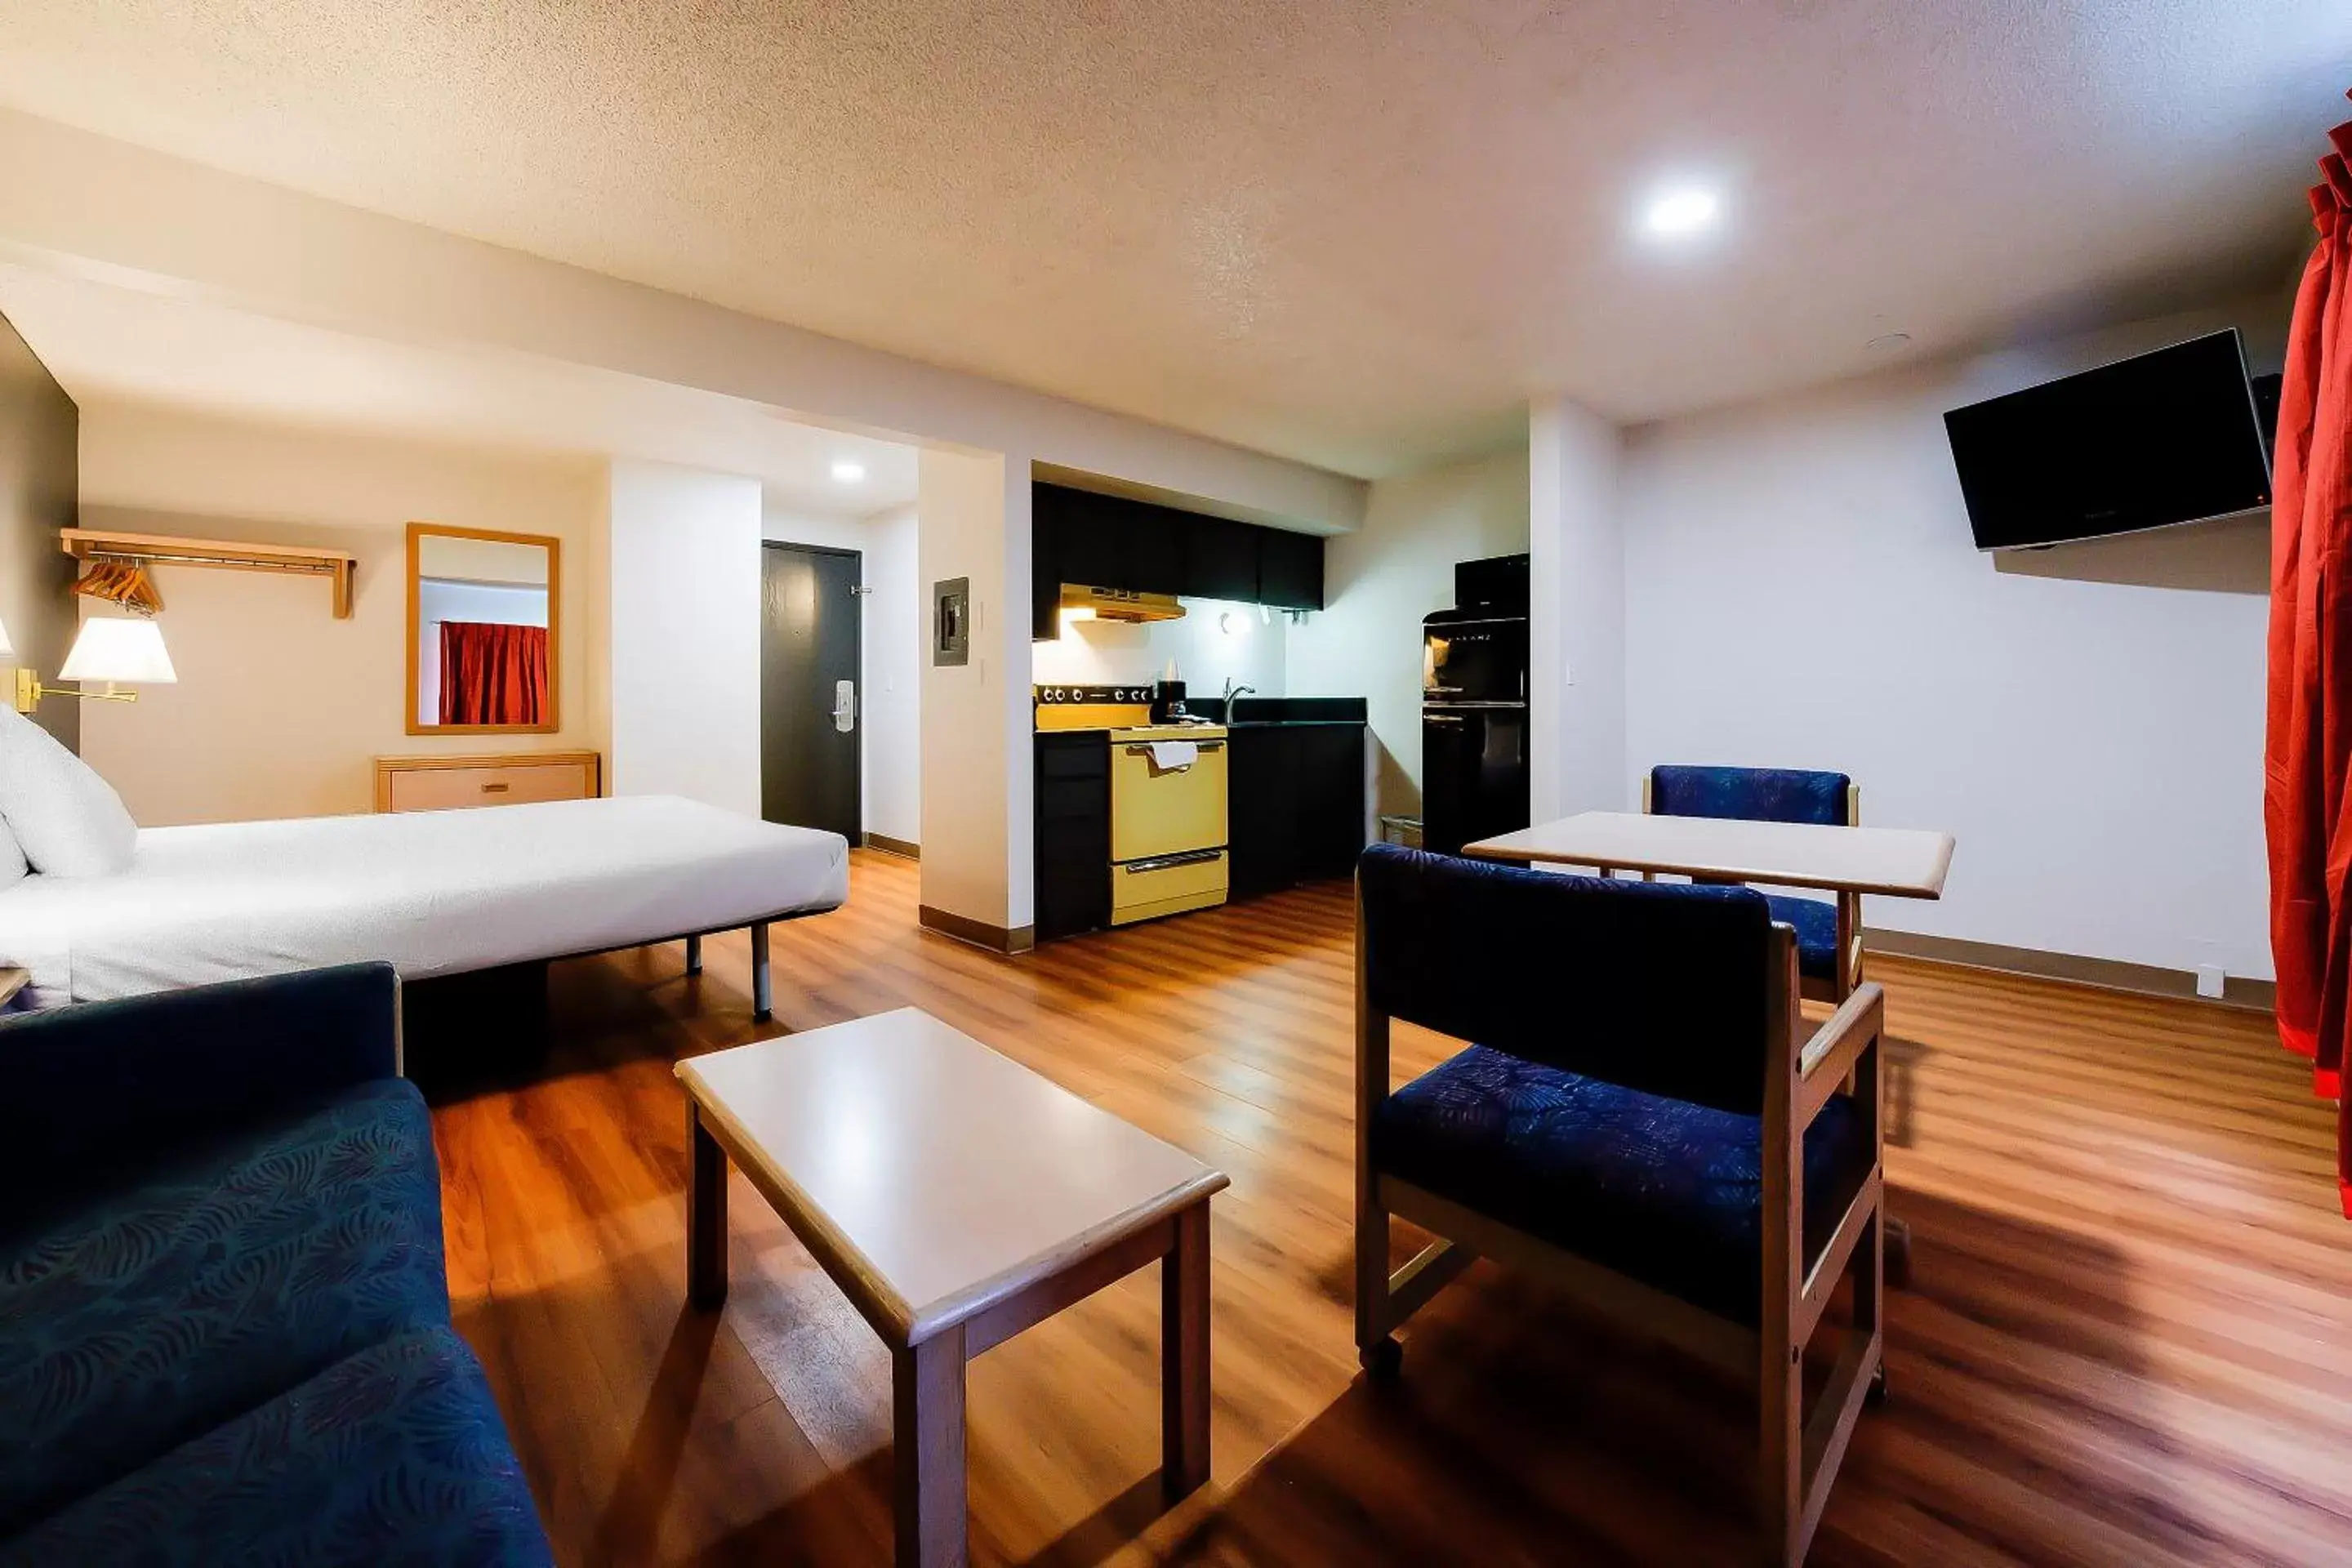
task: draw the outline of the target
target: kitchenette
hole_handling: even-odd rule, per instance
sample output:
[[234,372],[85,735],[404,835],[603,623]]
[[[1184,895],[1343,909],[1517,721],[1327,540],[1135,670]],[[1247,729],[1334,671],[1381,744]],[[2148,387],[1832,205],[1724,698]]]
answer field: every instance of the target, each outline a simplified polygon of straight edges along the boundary
[[1035,912],[1036,938],[1048,941],[1271,894],[1309,879],[1349,877],[1370,831],[1366,701],[1360,696],[1289,696],[1283,691],[1283,633],[1322,605],[1321,539],[1044,483],[1034,489]]

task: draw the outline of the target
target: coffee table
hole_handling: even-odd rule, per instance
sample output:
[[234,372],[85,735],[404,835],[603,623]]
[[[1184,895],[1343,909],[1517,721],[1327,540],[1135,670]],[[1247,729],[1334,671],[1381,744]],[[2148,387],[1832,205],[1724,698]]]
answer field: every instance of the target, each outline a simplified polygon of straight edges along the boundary
[[1197,1489],[1209,1476],[1209,1199],[1230,1184],[1223,1173],[1097,1108],[918,1009],[908,1008],[688,1059],[675,1069],[688,1096],[691,1154],[688,1240],[688,1299],[701,1310],[719,1308],[727,1294],[726,1165],[730,1157],[893,1352],[897,1562],[940,1568],[966,1562],[965,1376],[968,1360],[1152,1261],[1162,1264],[1162,1481],[1171,1500]]

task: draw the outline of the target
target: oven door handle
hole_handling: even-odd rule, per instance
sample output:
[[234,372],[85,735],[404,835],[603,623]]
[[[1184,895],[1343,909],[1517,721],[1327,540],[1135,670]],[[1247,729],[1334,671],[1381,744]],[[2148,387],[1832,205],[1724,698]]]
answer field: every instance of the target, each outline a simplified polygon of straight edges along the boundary
[[1129,874],[1150,872],[1210,862],[1219,859],[1227,852],[1221,847],[1177,853],[1119,863]]
[[[1124,747],[1128,755],[1148,757],[1151,755],[1151,745],[1147,742],[1133,742]],[[1222,749],[1224,743],[1219,740],[1193,742],[1198,751],[1202,753]],[[1155,769],[1155,777],[1187,772],[1193,764],[1182,763],[1170,768]]]

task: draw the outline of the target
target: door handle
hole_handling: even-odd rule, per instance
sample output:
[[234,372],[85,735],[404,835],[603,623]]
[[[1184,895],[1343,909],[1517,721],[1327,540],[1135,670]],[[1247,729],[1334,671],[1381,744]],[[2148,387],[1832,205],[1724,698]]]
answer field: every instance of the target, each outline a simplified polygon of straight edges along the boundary
[[854,730],[856,722],[856,682],[850,679],[842,679],[835,682],[835,703],[832,715],[834,726],[838,732],[848,733]]

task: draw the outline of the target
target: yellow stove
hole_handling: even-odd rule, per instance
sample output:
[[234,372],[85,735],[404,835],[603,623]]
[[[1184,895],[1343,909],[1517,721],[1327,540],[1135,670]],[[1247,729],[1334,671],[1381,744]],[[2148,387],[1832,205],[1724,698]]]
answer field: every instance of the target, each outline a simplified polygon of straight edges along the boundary
[[1111,924],[1118,925],[1222,904],[1227,898],[1230,881],[1227,851],[1227,731],[1221,726],[1191,721],[1153,723],[1148,688],[1039,688],[1035,710],[1037,729],[1047,731],[1104,730],[1109,750]]

